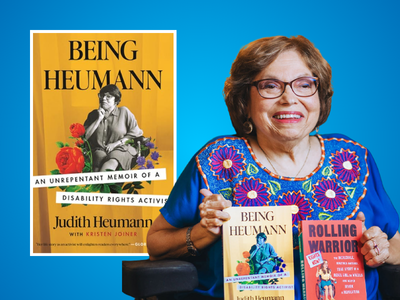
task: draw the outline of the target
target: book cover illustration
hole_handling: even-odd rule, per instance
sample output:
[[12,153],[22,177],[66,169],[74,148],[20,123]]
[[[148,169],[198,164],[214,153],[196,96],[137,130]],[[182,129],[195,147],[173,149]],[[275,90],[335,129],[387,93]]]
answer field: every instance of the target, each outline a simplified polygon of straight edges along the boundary
[[294,299],[294,273],[292,227],[292,206],[264,206],[260,207],[233,207],[226,209],[232,218],[223,224],[223,252],[224,274],[224,299],[244,300],[270,299],[266,297],[282,297],[273,299],[280,299],[285,300]]
[[302,275],[302,299],[307,300],[317,299],[316,300],[333,299],[337,300],[346,299],[366,299],[365,275],[364,270],[364,260],[360,250],[359,241],[362,234],[362,225],[361,221],[354,220],[334,221],[329,220],[327,221],[302,221],[300,227],[299,236],[300,252]]
[[63,254],[67,255],[99,253],[113,255],[128,253],[147,254],[146,240],[147,232],[160,209],[165,203],[174,183],[176,174],[175,135],[175,50],[175,31],[31,31],[31,255]]

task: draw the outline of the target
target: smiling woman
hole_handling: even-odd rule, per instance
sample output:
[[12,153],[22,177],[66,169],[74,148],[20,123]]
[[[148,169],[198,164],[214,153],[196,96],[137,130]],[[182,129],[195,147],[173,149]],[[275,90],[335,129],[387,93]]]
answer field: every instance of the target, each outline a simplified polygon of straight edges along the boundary
[[[295,299],[301,299],[301,282],[297,234],[299,221],[326,219],[338,220],[357,219],[365,223],[361,251],[367,264],[366,277],[368,300],[379,299],[377,267],[385,263],[400,264],[400,250],[399,217],[385,192],[376,166],[371,154],[365,147],[345,136],[337,134],[309,135],[327,120],[330,110],[333,92],[331,85],[331,68],[311,42],[302,36],[289,38],[279,36],[257,40],[242,48],[232,66],[230,76],[225,83],[225,100],[237,135],[219,137],[207,143],[191,160],[179,178],[166,204],[150,229],[148,236],[148,251],[152,260],[193,255],[201,284],[194,292],[199,295],[223,298],[223,286],[221,225],[231,217],[223,209],[232,206],[253,206],[296,205],[298,209],[292,220],[295,267]],[[188,299],[204,299],[199,296],[190,295]]]

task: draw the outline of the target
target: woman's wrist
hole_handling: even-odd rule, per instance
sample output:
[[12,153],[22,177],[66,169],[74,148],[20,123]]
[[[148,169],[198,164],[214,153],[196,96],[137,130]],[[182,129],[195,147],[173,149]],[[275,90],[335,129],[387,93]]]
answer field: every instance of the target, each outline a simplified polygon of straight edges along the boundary
[[206,229],[198,223],[198,224],[194,225],[191,231],[191,240],[194,246],[194,247],[200,251],[212,244],[220,238],[220,235],[216,235]]

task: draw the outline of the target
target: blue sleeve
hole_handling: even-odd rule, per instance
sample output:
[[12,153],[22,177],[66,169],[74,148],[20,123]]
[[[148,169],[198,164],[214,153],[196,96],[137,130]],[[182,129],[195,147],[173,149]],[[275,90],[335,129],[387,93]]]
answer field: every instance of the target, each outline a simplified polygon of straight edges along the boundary
[[390,199],[386,193],[376,164],[371,153],[368,150],[367,155],[367,161],[370,174],[366,184],[367,192],[366,198],[361,201],[360,207],[360,211],[364,212],[366,219],[365,223],[366,227],[377,226],[388,235],[388,239],[391,239],[396,233],[399,227],[399,217]]
[[202,201],[203,197],[200,193],[200,189],[206,188],[204,181],[197,167],[195,155],[190,161],[178,179],[165,205],[160,211],[163,216],[169,224],[177,228],[191,226],[201,221],[198,207]]

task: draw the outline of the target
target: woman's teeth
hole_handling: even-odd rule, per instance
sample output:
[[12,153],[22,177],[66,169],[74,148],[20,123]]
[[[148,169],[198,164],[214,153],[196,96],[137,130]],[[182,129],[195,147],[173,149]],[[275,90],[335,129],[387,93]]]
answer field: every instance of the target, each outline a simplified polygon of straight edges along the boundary
[[285,114],[283,115],[278,115],[274,116],[274,118],[281,119],[297,119],[301,118],[301,116],[296,114]]

